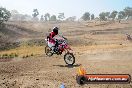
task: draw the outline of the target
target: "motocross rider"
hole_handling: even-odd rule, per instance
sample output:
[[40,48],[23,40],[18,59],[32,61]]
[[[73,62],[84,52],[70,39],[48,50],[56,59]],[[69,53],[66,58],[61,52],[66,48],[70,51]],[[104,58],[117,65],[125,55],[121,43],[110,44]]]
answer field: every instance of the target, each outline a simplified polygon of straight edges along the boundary
[[54,27],[52,30],[54,31],[50,32],[48,36],[47,35],[48,42],[48,46],[55,52],[59,51],[58,50],[58,44],[57,39],[56,41],[53,37],[57,35],[58,34],[58,30],[59,28],[58,27]]

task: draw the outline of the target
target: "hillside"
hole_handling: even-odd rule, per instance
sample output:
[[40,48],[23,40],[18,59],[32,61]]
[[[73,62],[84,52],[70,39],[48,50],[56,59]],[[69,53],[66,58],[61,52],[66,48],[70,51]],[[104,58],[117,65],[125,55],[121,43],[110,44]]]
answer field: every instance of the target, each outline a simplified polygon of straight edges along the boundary
[[[18,54],[18,57],[5,61],[0,60],[0,87],[3,88],[20,88],[59,88],[61,83],[65,84],[66,88],[130,88],[132,87],[132,83],[128,84],[90,84],[82,86],[78,85],[76,82],[76,74],[78,71],[79,66],[82,65],[86,70],[88,74],[130,74],[132,77],[132,53],[131,55],[132,49],[132,42],[126,38],[126,33],[131,34],[132,32],[132,22],[130,21],[122,21],[121,23],[115,22],[61,22],[63,23],[57,22],[59,23],[53,22],[47,22],[43,23],[39,22],[38,23],[28,22],[16,23],[18,22],[9,22],[7,28],[9,28],[2,31],[0,32],[7,35],[5,36],[10,36],[9,39],[14,39],[14,40],[18,39],[20,41],[27,42],[28,40],[28,44],[22,44],[22,45],[13,49],[2,51],[0,51],[0,54],[7,54],[14,53]],[[60,30],[59,30],[61,35],[62,34],[66,37],[67,37],[70,45],[76,58],[76,62],[72,67],[68,67],[65,63],[63,57],[63,55],[60,56],[54,55],[51,57],[47,57],[44,52],[44,50],[45,44],[44,39],[48,33],[50,28],[54,27],[52,26],[59,26]],[[12,32],[5,32],[3,31],[8,31],[7,30]],[[29,43],[33,42],[33,44],[29,44]],[[38,45],[35,43],[39,43]],[[38,41],[40,42],[35,42]]]

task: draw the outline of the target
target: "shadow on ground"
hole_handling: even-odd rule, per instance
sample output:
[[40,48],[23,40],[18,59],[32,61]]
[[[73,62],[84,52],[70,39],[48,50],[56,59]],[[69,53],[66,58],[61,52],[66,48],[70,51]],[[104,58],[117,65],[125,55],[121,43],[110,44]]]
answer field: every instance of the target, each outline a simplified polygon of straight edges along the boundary
[[70,68],[77,67],[78,67],[82,64],[77,64],[73,65],[54,65],[52,66],[64,67]]

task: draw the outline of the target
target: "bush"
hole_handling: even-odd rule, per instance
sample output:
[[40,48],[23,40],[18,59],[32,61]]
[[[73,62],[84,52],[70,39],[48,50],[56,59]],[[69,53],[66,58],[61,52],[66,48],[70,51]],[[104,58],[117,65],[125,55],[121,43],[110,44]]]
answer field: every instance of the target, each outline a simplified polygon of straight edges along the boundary
[[22,58],[26,58],[24,55]]
[[26,58],[30,56],[28,55],[26,55]]
[[12,54],[6,54],[0,55],[0,59],[2,59],[13,58],[18,57],[18,54],[14,53],[10,53]]
[[16,52],[14,56],[17,57],[18,57],[18,54]]
[[3,59],[7,59],[9,57],[8,54],[3,54],[2,57]]
[[14,58],[14,54],[12,53],[8,56],[10,56],[10,58]]
[[30,55],[33,56],[33,53]]

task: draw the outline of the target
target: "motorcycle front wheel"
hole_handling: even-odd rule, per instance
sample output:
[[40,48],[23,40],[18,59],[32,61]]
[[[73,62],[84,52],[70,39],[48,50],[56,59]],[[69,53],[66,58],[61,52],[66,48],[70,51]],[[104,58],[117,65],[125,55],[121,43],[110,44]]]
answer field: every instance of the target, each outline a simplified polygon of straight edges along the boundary
[[64,60],[66,64],[71,65],[73,65],[75,62],[75,58],[73,54],[74,53],[66,53],[64,56]]

